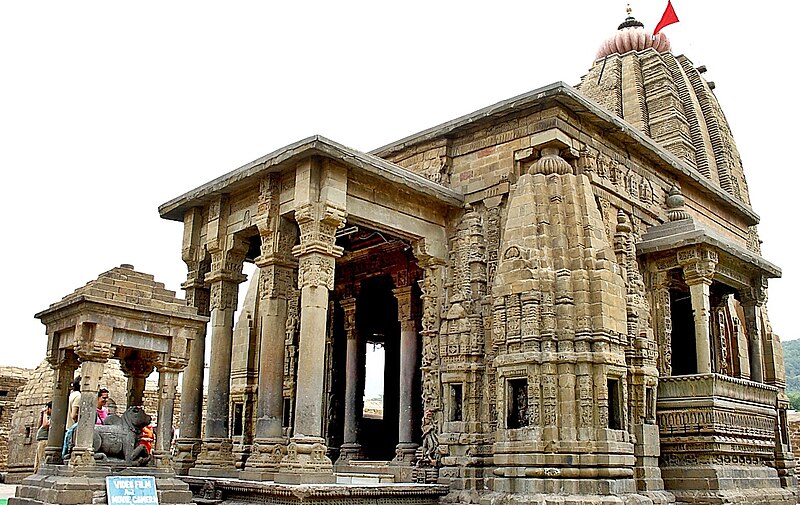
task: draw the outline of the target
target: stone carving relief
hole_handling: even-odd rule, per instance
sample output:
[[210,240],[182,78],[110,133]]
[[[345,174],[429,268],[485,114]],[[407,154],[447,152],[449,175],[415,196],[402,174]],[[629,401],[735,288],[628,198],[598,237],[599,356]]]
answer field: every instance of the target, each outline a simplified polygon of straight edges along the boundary
[[307,287],[324,287],[330,290],[334,290],[334,277],[335,257],[319,254],[310,254],[300,258],[298,272],[298,285],[300,288]]
[[600,185],[619,193],[634,201],[646,206],[652,205],[655,201],[655,186],[652,180],[645,175],[628,160],[620,160],[614,159],[602,152],[596,152],[595,148],[585,147],[580,152],[577,164],[579,171],[589,176]]
[[444,185],[449,185],[451,177],[451,169],[448,157],[438,156],[432,159],[427,159],[422,162],[422,175],[433,182]]

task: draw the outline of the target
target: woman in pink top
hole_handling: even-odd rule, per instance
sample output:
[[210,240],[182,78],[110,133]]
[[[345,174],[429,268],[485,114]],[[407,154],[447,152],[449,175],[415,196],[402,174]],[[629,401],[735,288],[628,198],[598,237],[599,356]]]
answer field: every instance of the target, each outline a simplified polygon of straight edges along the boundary
[[100,388],[98,391],[97,405],[96,408],[97,413],[96,420],[96,424],[102,424],[108,415],[108,410],[106,406],[109,398],[109,390],[105,388]]

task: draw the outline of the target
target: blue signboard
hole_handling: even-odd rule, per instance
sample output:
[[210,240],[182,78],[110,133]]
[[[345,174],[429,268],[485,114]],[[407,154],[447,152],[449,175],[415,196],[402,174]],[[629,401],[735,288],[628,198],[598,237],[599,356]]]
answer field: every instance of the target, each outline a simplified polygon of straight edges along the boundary
[[155,480],[154,476],[106,476],[107,502],[110,505],[153,504],[158,505],[158,501]]

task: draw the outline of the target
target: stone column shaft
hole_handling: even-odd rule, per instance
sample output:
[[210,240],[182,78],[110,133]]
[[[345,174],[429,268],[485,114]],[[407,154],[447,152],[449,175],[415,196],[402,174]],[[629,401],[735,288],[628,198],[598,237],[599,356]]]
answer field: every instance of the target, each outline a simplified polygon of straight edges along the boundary
[[[236,296],[226,293],[222,297],[232,296],[233,303],[225,303],[213,308],[211,312],[211,333],[212,345],[209,368],[208,390],[205,431],[205,438],[229,438],[228,426],[229,408],[231,363],[233,335],[234,315],[236,308]],[[217,288],[223,292],[234,291],[238,289],[238,284],[230,281],[219,280]]]
[[399,424],[397,454],[395,462],[403,461],[409,464],[413,461],[417,444],[413,442],[413,427],[415,416],[413,404],[415,376],[417,371],[418,337],[412,304],[412,286],[407,286],[392,290],[398,302],[398,317],[400,324],[399,414]]
[[199,439],[201,435],[201,424],[203,404],[203,391],[205,356],[205,330],[192,341],[189,362],[183,373],[183,377],[181,393],[181,413],[180,434],[181,438],[190,438]]
[[347,464],[350,460],[363,459],[363,453],[358,438],[358,415],[357,408],[359,377],[359,373],[362,369],[359,337],[356,319],[356,298],[348,298],[340,301],[344,314],[344,327],[347,339],[346,346],[345,397],[344,426],[343,441],[337,465]]
[[[204,327],[192,341],[188,363],[183,372],[179,431],[173,463],[177,473],[185,475],[194,464],[201,447],[201,427],[203,408],[203,392],[206,340],[206,328]],[[209,312],[209,291],[201,286],[195,286],[185,283],[187,300],[193,300],[199,314],[206,316]]]
[[302,288],[301,295],[299,348],[298,352],[297,395],[296,399],[294,436],[318,437],[322,438],[323,417],[324,391],[325,341],[326,337],[328,302],[328,287],[308,285]]
[[752,381],[759,382],[764,382],[764,373],[762,341],[763,331],[760,310],[761,306],[754,301],[746,301],[743,305],[745,315],[749,346],[749,354],[750,376]]
[[81,389],[80,408],[78,422],[73,434],[75,443],[70,460],[70,466],[88,467],[95,466],[93,444],[94,427],[96,420],[97,394],[105,363],[97,361],[89,361],[84,359],[81,365]]
[[68,399],[71,389],[71,385],[76,367],[74,362],[67,363],[62,363],[55,368],[54,384],[52,398],[52,413],[45,458],[45,462],[52,464],[57,464],[62,462],[61,456],[66,427],[65,428],[68,404]]
[[418,339],[414,321],[406,321],[401,324],[400,349],[400,414],[399,439],[400,443],[412,443],[412,431],[414,417],[413,406],[413,388],[417,367]]
[[350,336],[349,334],[347,341],[345,400],[344,435],[343,440],[345,444],[355,444],[358,442],[357,417],[356,406],[357,408],[357,400],[359,361],[358,357],[359,353],[359,346],[357,334]]
[[691,301],[694,317],[697,364],[697,373],[702,374],[712,373],[712,369],[709,320],[710,312],[710,296],[709,291],[710,283],[702,281],[689,285],[690,291]]
[[175,400],[177,389],[177,385],[178,371],[170,369],[159,370],[159,385],[158,420],[157,429],[155,436],[154,458],[158,467],[167,468],[171,467],[170,458],[170,450],[172,438],[173,417]]
[[139,406],[143,405],[144,391],[145,387],[146,377],[132,376],[128,377],[127,386],[127,402],[129,406]]
[[285,329],[287,313],[287,302],[285,298],[269,298],[262,301],[261,310],[261,333],[258,391],[256,438],[279,438],[282,434],[283,400],[283,369],[285,349]]

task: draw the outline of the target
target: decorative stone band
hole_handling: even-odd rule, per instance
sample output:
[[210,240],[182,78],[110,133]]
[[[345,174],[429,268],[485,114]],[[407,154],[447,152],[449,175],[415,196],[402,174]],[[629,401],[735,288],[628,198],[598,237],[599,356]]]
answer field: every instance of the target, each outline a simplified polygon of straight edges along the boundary
[[335,257],[330,255],[314,252],[300,257],[298,273],[298,287],[301,289],[305,287],[325,287],[329,290],[334,290],[334,279]]
[[277,298],[286,299],[292,289],[294,278],[294,274],[292,268],[278,264],[269,264],[267,265],[258,265],[261,269],[259,275],[259,295],[262,300]]
[[718,374],[699,374],[682,376],[664,377],[659,380],[659,404],[666,400],[693,397],[702,397],[706,398],[719,397],[756,404],[771,408],[776,404],[776,397],[778,389],[772,386]]

